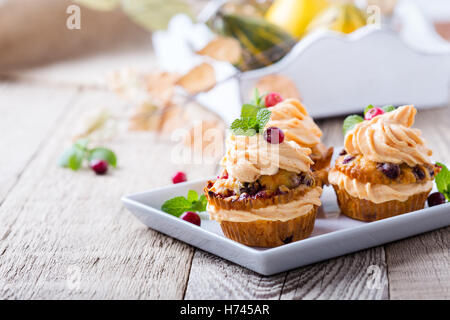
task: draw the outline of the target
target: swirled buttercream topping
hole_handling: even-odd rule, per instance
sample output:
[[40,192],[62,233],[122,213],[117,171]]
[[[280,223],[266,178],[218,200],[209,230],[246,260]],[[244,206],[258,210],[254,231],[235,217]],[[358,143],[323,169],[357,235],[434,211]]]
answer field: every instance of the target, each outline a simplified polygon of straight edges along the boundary
[[279,168],[296,173],[307,172],[313,162],[310,158],[311,149],[302,147],[293,141],[285,141],[279,144],[269,144],[260,133],[253,136],[239,136],[231,135],[227,138],[226,145],[226,153],[222,159],[221,164],[232,177],[242,182],[254,182],[262,175],[273,175],[277,173]]
[[411,105],[400,107],[393,111],[375,117],[371,120],[359,123],[350,131],[345,135],[345,149],[349,154],[354,155],[361,154],[368,159],[375,162],[405,163],[412,167],[418,164],[431,163],[429,158],[432,154],[431,150],[425,146],[425,142],[421,137],[421,131],[412,127],[417,110]]
[[304,106],[296,99],[287,99],[270,108],[271,116],[269,121],[266,126],[271,127],[275,126],[283,130],[286,140],[290,141],[294,141],[300,145],[306,147],[311,147],[319,143],[322,133],[318,126],[314,122],[312,118],[308,114]]
[[307,213],[311,211],[316,206],[321,206],[320,197],[322,191],[322,187],[315,187],[310,190],[301,197],[299,198],[284,204],[279,204],[257,209],[253,209],[249,211],[239,210],[226,210],[218,208],[212,205],[208,204],[207,209],[211,219],[219,222],[223,221],[242,222],[249,222],[257,220],[273,220],[286,221]]
[[423,183],[403,184],[392,184],[388,185],[380,184],[363,183],[349,177],[335,169],[331,169],[328,176],[329,183],[335,185],[344,190],[353,197],[360,199],[368,200],[374,203],[381,203],[393,200],[397,200],[403,202],[412,196],[419,193],[431,191],[433,185],[431,180]]

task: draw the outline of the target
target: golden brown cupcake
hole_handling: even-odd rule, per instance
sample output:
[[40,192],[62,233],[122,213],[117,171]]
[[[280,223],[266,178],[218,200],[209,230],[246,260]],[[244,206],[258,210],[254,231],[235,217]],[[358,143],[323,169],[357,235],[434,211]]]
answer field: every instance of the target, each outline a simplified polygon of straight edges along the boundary
[[[312,170],[311,149],[299,145],[296,141],[295,128],[283,130],[274,126],[275,121],[281,121],[277,113],[279,104],[264,111],[259,107],[255,107],[255,111],[262,111],[268,113],[267,120],[254,127],[257,131],[254,135],[236,129],[240,122],[245,122],[249,119],[239,119],[231,125],[234,132],[226,139],[226,153],[221,161],[222,171],[217,179],[208,183],[204,190],[208,203],[207,209],[211,219],[219,222],[226,237],[250,246],[263,247],[272,247],[303,239],[309,236],[313,229],[317,208],[321,205],[322,181],[318,182]],[[308,133],[302,133],[305,139],[315,142],[315,137],[308,137]],[[289,118],[289,112],[284,116]],[[301,110],[295,112],[301,114]]]
[[328,178],[336,193],[338,202],[342,213],[352,218],[364,221],[374,221],[417,210],[422,209],[432,188],[434,178],[439,169],[431,163],[430,157],[433,153],[425,144],[418,129],[411,128],[417,111],[412,105],[400,107],[390,112],[385,112],[381,109],[373,110],[374,117],[366,117],[370,120],[362,120],[346,133],[344,149],[336,161],[334,168],[330,170]]

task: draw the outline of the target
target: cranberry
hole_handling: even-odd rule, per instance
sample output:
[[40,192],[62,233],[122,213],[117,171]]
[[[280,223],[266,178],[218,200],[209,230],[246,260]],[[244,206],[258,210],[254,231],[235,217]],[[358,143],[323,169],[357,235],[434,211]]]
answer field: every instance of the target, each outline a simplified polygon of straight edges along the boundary
[[181,219],[199,226],[201,225],[201,220],[199,215],[195,212],[187,211],[188,212],[184,212],[180,217]]
[[430,207],[442,204],[446,202],[445,196],[441,193],[440,192],[437,192],[430,194],[427,200],[429,207]]
[[94,159],[90,162],[90,166],[93,171],[98,175],[102,175],[106,173],[108,169],[108,163],[106,160],[100,159]]
[[183,172],[180,171],[176,173],[172,178],[172,182],[175,184],[187,181],[186,174]]
[[227,172],[223,173],[223,174],[221,178],[222,179],[228,179],[228,173]]
[[284,134],[282,130],[277,127],[268,127],[264,133],[264,137],[266,141],[272,144],[278,144],[283,142],[284,140]]
[[365,120],[370,120],[379,115],[381,115],[385,113],[383,109],[375,107],[370,109],[369,109],[364,116]]
[[348,154],[347,153],[345,149],[341,150],[342,151],[338,154],[341,156]]
[[349,163],[350,162],[356,158],[353,156],[349,156],[351,155],[347,156],[343,159],[342,163],[345,164]]
[[283,101],[283,99],[279,93],[274,92],[267,94],[265,97],[265,105],[267,108],[272,107],[279,103],[279,102]]
[[389,178],[391,179],[395,179],[399,177],[400,173],[400,169],[399,165],[391,163],[380,163],[377,165],[377,169],[379,170]]
[[413,172],[417,180],[422,180],[426,177],[425,172],[419,167],[417,166],[413,168]]

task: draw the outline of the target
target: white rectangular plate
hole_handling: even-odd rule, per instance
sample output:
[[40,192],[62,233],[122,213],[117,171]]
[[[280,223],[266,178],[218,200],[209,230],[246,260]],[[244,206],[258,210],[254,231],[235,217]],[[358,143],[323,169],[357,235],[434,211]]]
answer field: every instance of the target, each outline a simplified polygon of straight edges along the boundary
[[190,188],[200,193],[205,185],[207,180],[203,179],[197,181],[182,183],[123,197],[122,201],[129,210],[141,221],[149,227],[156,230],[264,275],[270,275],[305,265],[364,249],[450,225],[450,203],[445,204],[370,223],[357,221],[340,214],[333,190],[329,187],[325,187],[321,200],[323,204],[319,209],[313,233],[309,238],[274,248],[255,248],[246,246],[225,237],[222,232],[219,224],[215,221],[203,219],[200,227],[184,221],[160,210],[162,203],[166,200],[179,195],[185,196]]

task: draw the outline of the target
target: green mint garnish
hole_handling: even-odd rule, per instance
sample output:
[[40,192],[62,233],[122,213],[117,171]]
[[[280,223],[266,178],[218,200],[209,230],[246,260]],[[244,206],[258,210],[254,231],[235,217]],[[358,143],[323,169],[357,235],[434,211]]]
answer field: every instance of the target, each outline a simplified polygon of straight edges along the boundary
[[90,161],[96,159],[101,159],[107,161],[111,166],[116,167],[117,165],[117,158],[115,154],[112,150],[102,147],[97,147],[88,151],[88,161]]
[[364,120],[361,116],[357,115],[350,115],[345,118],[343,125],[343,131],[344,135],[350,130],[357,124],[364,121]]
[[364,110],[364,115],[371,109],[375,107],[371,104],[367,106]]
[[175,197],[164,202],[161,208],[164,212],[168,213],[177,217],[181,216],[184,212],[188,211],[192,211],[201,212],[206,211],[207,199],[203,194],[199,197],[197,192],[193,190],[189,190],[187,196],[188,197],[179,196]]
[[438,191],[444,195],[448,202],[449,200],[450,202],[450,173],[449,169],[443,164],[441,163],[437,163],[435,164],[439,166],[442,168],[440,172],[436,175],[435,180]]
[[58,163],[62,167],[69,168],[75,171],[81,168],[84,160],[90,161],[95,159],[99,159],[107,161],[110,166],[117,167],[117,157],[113,151],[104,147],[96,147],[92,149],[88,149],[89,139],[81,139],[74,142],[73,146],[66,150],[61,156]]
[[382,109],[386,112],[390,112],[395,110],[396,108],[392,105],[385,105],[387,106],[384,106],[380,109]]
[[61,156],[58,163],[61,167],[67,168],[71,169],[75,171],[81,168],[84,157],[84,152],[78,148],[74,146],[72,146],[72,147],[65,151]]
[[267,108],[263,108],[259,110],[256,116],[256,120],[260,129],[263,129],[266,125],[270,119],[271,113]]
[[232,124],[230,128],[233,132],[233,134],[237,135],[252,136],[264,129],[265,126],[269,120],[271,114],[270,110],[265,107],[264,102],[263,96],[260,96],[258,91],[259,90],[255,89],[255,97],[250,104],[244,104],[241,109],[241,114],[240,118],[235,120]]

